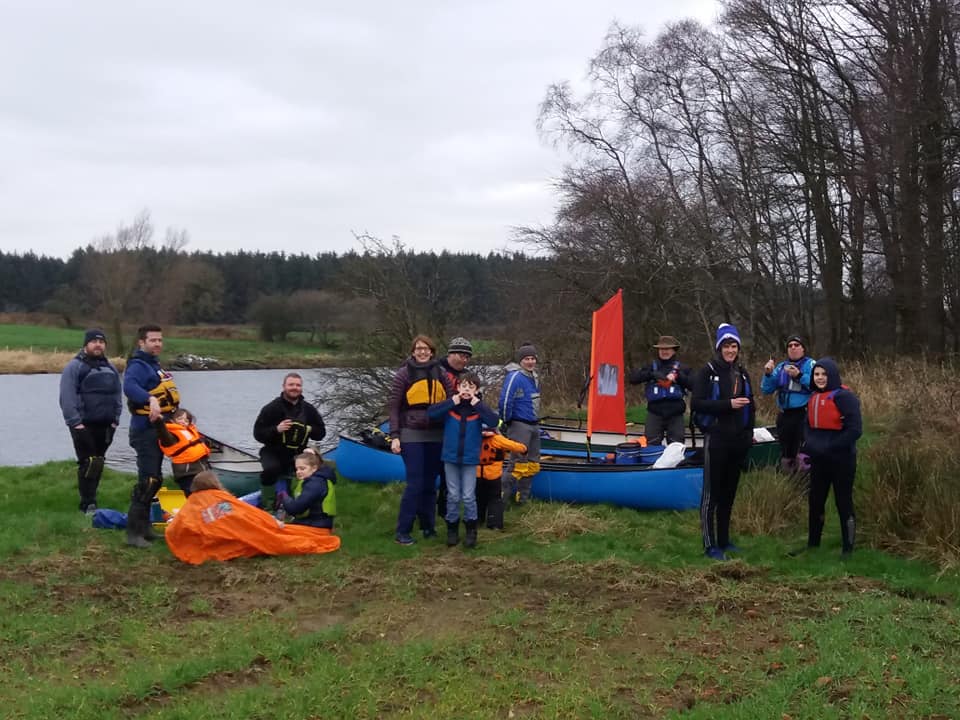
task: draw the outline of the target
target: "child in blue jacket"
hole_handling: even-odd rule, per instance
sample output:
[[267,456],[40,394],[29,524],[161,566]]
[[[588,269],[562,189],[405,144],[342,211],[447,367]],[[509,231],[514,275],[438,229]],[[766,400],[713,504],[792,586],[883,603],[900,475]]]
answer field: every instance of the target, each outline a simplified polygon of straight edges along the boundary
[[[842,548],[841,558],[849,557],[853,550],[855,539],[855,518],[853,502],[853,489],[857,460],[856,444],[862,433],[862,419],[859,398],[842,383],[837,365],[830,357],[816,361],[812,373],[813,392],[807,407],[807,425],[804,449],[810,458],[811,468],[810,472],[808,548],[819,546],[825,521],[825,509],[828,493],[832,486],[841,526]],[[796,556],[802,550],[789,553]]]
[[471,548],[476,545],[478,512],[476,497],[476,477],[482,443],[482,429],[484,424],[493,427],[498,423],[498,415],[483,403],[477,394],[480,388],[480,378],[474,373],[466,370],[460,377],[457,392],[446,400],[429,406],[428,413],[431,419],[444,419],[444,428],[441,457],[444,463],[447,494],[447,501],[445,518],[447,525],[447,546],[454,546],[459,543],[460,503],[463,502],[463,513],[466,530],[464,546]]
[[287,514],[294,517],[292,522],[332,531],[336,510],[335,473],[331,468],[323,464],[319,453],[311,451],[295,455],[294,462],[296,479],[293,490],[293,496],[285,493],[278,494],[278,498]]

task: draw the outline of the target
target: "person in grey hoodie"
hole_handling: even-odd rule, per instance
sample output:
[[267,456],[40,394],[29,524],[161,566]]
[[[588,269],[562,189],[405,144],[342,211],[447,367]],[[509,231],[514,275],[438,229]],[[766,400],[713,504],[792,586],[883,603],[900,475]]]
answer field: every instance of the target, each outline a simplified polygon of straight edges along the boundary
[[102,330],[94,328],[86,331],[82,348],[63,370],[60,382],[59,402],[64,420],[69,430],[77,458],[78,489],[80,498],[79,510],[91,516],[96,510],[97,492],[104,466],[106,452],[112,441],[120,417],[122,405],[122,392],[119,372],[106,357],[106,337]]

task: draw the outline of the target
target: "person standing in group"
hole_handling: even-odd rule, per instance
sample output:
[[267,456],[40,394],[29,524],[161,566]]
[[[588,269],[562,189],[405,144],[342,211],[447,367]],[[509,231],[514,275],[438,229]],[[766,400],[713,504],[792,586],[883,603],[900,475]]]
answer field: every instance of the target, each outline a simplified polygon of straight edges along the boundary
[[529,500],[532,478],[539,470],[540,450],[540,421],[541,387],[536,368],[538,361],[537,349],[532,343],[526,342],[519,347],[516,354],[517,364],[511,363],[506,368],[507,372],[499,398],[499,420],[507,438],[526,446],[527,452],[522,454],[511,453],[505,464],[501,481],[504,498],[521,505]]
[[159,360],[163,347],[162,327],[148,323],[138,329],[137,348],[128,360],[123,379],[123,389],[131,415],[129,434],[129,443],[136,453],[138,479],[132,491],[127,523],[127,544],[142,548],[155,538],[149,519],[150,507],[153,499],[162,484],[162,465],[163,455],[158,440],[158,433],[153,423],[163,415],[172,413],[179,407],[180,395],[172,376],[161,367]]
[[120,374],[106,356],[107,339],[102,330],[94,328],[86,331],[82,348],[63,370],[60,382],[59,404],[66,424],[69,430],[77,458],[78,490],[80,499],[79,510],[91,516],[97,510],[97,492],[104,467],[106,451],[111,444],[122,411],[122,391]]
[[789,554],[796,555],[806,549],[819,546],[825,522],[825,507],[830,488],[834,489],[834,498],[840,521],[842,545],[841,558],[848,558],[854,550],[856,524],[853,501],[853,489],[857,463],[857,442],[862,433],[862,417],[859,399],[851,390],[842,384],[838,367],[832,358],[823,358],[815,363],[812,372],[813,392],[807,407],[807,424],[804,448],[810,459],[810,489],[808,499],[808,537],[807,548]]
[[792,335],[787,339],[786,346],[787,358],[777,364],[772,356],[764,366],[764,376],[761,383],[761,390],[764,395],[775,394],[779,411],[776,424],[779,444],[781,449],[780,470],[786,474],[793,474],[799,470],[798,454],[803,442],[807,411],[807,406],[811,393],[811,375],[814,365],[814,360],[807,356],[804,342],[799,335]]
[[433,340],[425,335],[416,335],[411,345],[411,355],[397,370],[392,381],[388,403],[391,451],[402,456],[405,468],[406,484],[401,500],[398,514],[395,537],[397,543],[407,546],[416,543],[412,535],[414,520],[418,518],[424,539],[436,536],[436,516],[437,480],[441,470],[441,445],[443,437],[443,420],[429,418],[428,407],[454,394],[453,385],[435,358],[436,346]]
[[656,355],[651,364],[630,373],[629,380],[632,384],[646,384],[645,395],[647,402],[647,414],[644,429],[644,434],[649,444],[661,444],[665,436],[668,443],[684,442],[684,414],[686,410],[685,393],[690,390],[690,367],[681,363],[676,355],[681,345],[675,337],[667,335],[661,337],[653,347],[656,351]]
[[466,371],[460,375],[459,387],[452,396],[427,408],[429,417],[443,421],[444,425],[442,453],[447,489],[447,505],[445,517],[447,528],[447,546],[459,544],[460,503],[463,502],[463,518],[466,530],[464,546],[472,549],[477,542],[478,507],[476,494],[477,469],[480,459],[483,425],[494,426],[497,422],[497,415],[481,401],[478,393],[481,385],[479,377],[473,372]]
[[753,441],[755,410],[750,377],[740,363],[741,340],[737,328],[724,322],[716,330],[715,356],[695,375],[691,405],[695,422],[705,434],[704,451],[703,487],[700,506],[701,529],[705,555],[716,560],[726,559],[726,554],[740,551],[730,540],[730,520],[741,473]]
[[254,438],[263,445],[259,453],[262,467],[261,478],[261,507],[269,513],[276,509],[278,492],[289,492],[289,484],[295,476],[295,457],[303,452],[310,440],[319,441],[325,437],[326,431],[324,422],[316,407],[303,398],[303,377],[297,372],[289,372],[284,376],[280,395],[262,407],[254,423],[253,432]]
[[[446,357],[440,360],[440,365],[452,385],[453,389],[457,390],[460,376],[465,370],[472,356],[472,345],[468,339],[458,335],[449,341]],[[437,514],[443,517],[446,513],[446,482],[444,465],[441,465],[441,478],[438,490],[437,501]]]

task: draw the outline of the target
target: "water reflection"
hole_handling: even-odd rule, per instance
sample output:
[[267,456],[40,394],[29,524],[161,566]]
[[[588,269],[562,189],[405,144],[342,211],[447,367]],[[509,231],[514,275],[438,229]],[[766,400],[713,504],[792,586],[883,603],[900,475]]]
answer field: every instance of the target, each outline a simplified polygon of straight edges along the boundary
[[[280,393],[283,377],[289,370],[186,371],[175,373],[183,404],[198,417],[198,427],[203,431],[243,449],[256,451],[259,447],[252,435],[253,423],[261,407]],[[0,375],[0,396],[7,401],[7,409],[0,417],[0,465],[31,465],[54,460],[75,459],[69,433],[63,422],[58,402],[60,376],[55,374],[41,375]],[[125,408],[116,438],[107,455],[107,464],[112,468],[129,471],[134,468],[134,454],[127,443],[129,414]],[[304,395],[308,398],[329,394],[333,371],[321,369],[297,370],[304,377]],[[332,446],[336,442],[337,424],[320,403],[319,408],[327,425],[327,439],[324,443]]]

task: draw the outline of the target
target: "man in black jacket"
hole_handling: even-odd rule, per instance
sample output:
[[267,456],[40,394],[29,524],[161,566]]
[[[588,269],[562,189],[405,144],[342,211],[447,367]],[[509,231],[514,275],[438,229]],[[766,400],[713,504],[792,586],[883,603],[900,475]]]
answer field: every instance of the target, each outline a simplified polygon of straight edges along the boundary
[[[261,507],[270,512],[275,508],[277,490],[288,491],[287,480],[294,476],[294,457],[302,452],[310,440],[320,441],[325,437],[325,424],[317,409],[311,404],[305,401],[302,395],[302,378],[298,373],[290,372],[284,378],[281,394],[262,408],[255,422],[253,432],[255,439],[264,445],[260,451],[260,458],[263,469],[261,475]],[[281,485],[278,489],[276,484],[282,480]]]

